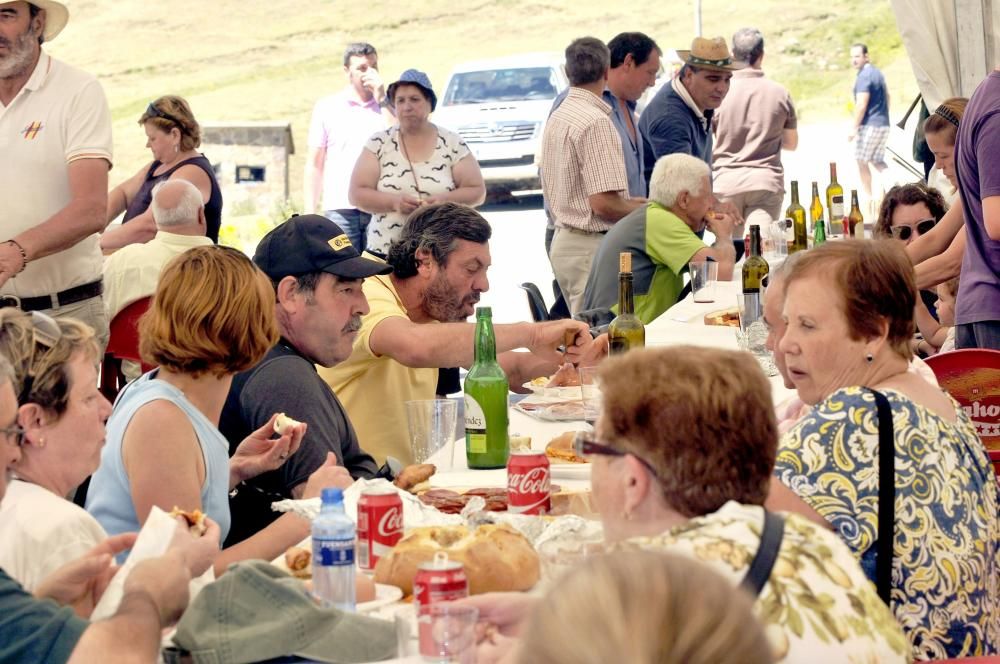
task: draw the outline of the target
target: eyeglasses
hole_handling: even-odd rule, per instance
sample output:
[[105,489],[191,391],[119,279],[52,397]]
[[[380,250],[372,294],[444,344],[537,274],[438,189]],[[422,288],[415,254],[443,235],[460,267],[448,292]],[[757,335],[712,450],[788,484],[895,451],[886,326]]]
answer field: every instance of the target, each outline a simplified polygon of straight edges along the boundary
[[654,477],[658,477],[657,471],[648,461],[637,455],[631,452],[623,451],[606,444],[597,441],[590,432],[578,432],[574,438],[574,451],[577,456],[588,461],[594,456],[605,456],[622,457],[630,455],[638,460],[651,472]]
[[146,110],[146,114],[155,117],[165,119],[177,125],[180,130],[184,131],[184,125],[175,117],[163,111],[156,107],[155,102],[150,102]]
[[29,315],[31,319],[33,340],[31,356],[28,363],[28,372],[24,379],[22,388],[18,396],[18,404],[25,404],[31,393],[35,377],[36,350],[39,345],[45,349],[42,354],[37,356],[37,359],[43,358],[48,351],[58,344],[62,337],[62,331],[57,321],[50,316],[39,311],[32,311]]
[[892,226],[890,230],[892,236],[897,239],[905,241],[910,239],[915,227],[918,235],[923,235],[927,233],[936,226],[937,220],[933,218],[929,218],[910,225],[902,225]]
[[0,428],[0,434],[6,435],[9,441],[13,437],[15,447],[22,447],[25,433],[25,429],[23,427],[15,425],[15,426]]

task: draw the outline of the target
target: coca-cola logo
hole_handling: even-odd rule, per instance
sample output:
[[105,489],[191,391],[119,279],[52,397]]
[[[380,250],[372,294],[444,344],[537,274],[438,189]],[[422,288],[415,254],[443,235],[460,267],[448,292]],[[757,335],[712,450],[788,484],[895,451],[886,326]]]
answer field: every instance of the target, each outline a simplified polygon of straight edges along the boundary
[[542,467],[531,468],[527,473],[515,474],[510,474],[508,478],[508,490],[521,494],[537,494],[549,491],[550,483],[548,470]]
[[377,530],[379,535],[383,537],[388,537],[402,531],[403,527],[403,516],[401,507],[394,507],[385,511],[379,521]]

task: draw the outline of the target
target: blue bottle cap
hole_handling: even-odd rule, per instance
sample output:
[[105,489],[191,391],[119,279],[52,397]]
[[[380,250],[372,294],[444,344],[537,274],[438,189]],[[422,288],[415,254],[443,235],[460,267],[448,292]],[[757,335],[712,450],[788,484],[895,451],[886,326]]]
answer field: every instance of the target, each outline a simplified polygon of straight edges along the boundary
[[342,489],[330,487],[331,488],[324,488],[321,493],[321,500],[323,504],[332,503],[334,504],[343,502],[343,494]]

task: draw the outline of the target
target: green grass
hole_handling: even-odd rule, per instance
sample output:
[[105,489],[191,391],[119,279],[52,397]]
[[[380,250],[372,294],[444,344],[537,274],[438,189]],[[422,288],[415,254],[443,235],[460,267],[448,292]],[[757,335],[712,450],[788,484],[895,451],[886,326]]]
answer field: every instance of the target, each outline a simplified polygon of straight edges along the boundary
[[[300,201],[308,124],[314,100],[343,86],[341,54],[346,42],[364,39],[378,46],[382,73],[387,82],[409,66],[425,70],[440,91],[453,63],[526,51],[561,51],[573,37],[591,34],[606,39],[624,30],[640,30],[654,37],[663,48],[688,48],[694,28],[692,0],[611,5],[593,0],[525,0],[461,1],[420,0],[350,3],[337,0],[273,0],[263,3],[228,0],[173,0],[166,2],[91,0],[74,4],[69,28],[46,48],[56,56],[99,76],[105,86],[114,119],[116,161],[112,184],[132,174],[150,158],[137,120],[149,101],[165,93],[186,96],[200,121],[274,120],[291,122],[297,154],[292,157],[291,190],[293,201]],[[703,0],[703,33],[729,37],[738,27],[757,26],[766,34],[766,73],[791,88],[802,124],[847,117],[854,71],[849,66],[848,48],[855,40],[868,42],[874,63],[885,71],[893,98],[894,120],[917,92],[888,0],[832,0],[819,6],[797,0],[761,0],[737,3],[730,0]]]

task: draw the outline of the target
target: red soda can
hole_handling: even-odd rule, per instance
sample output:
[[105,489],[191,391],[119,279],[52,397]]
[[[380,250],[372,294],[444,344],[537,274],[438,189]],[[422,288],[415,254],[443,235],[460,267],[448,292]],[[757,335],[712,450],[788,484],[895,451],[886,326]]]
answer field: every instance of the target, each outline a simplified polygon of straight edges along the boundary
[[527,450],[510,453],[507,469],[508,473],[508,511],[513,513],[532,514],[546,514],[551,510],[550,491],[550,462],[542,450]]
[[468,580],[463,565],[458,562],[450,560],[445,552],[436,552],[432,561],[419,565],[413,583],[413,593],[418,622],[419,649],[421,655],[432,658],[438,655],[438,645],[433,638],[430,612],[431,606],[440,603],[461,599],[468,597]]
[[358,502],[357,534],[358,540],[358,553],[357,558],[359,568],[366,571],[372,571],[380,558],[388,553],[399,541],[403,535],[403,510],[401,498],[393,487],[380,487],[364,490]]

